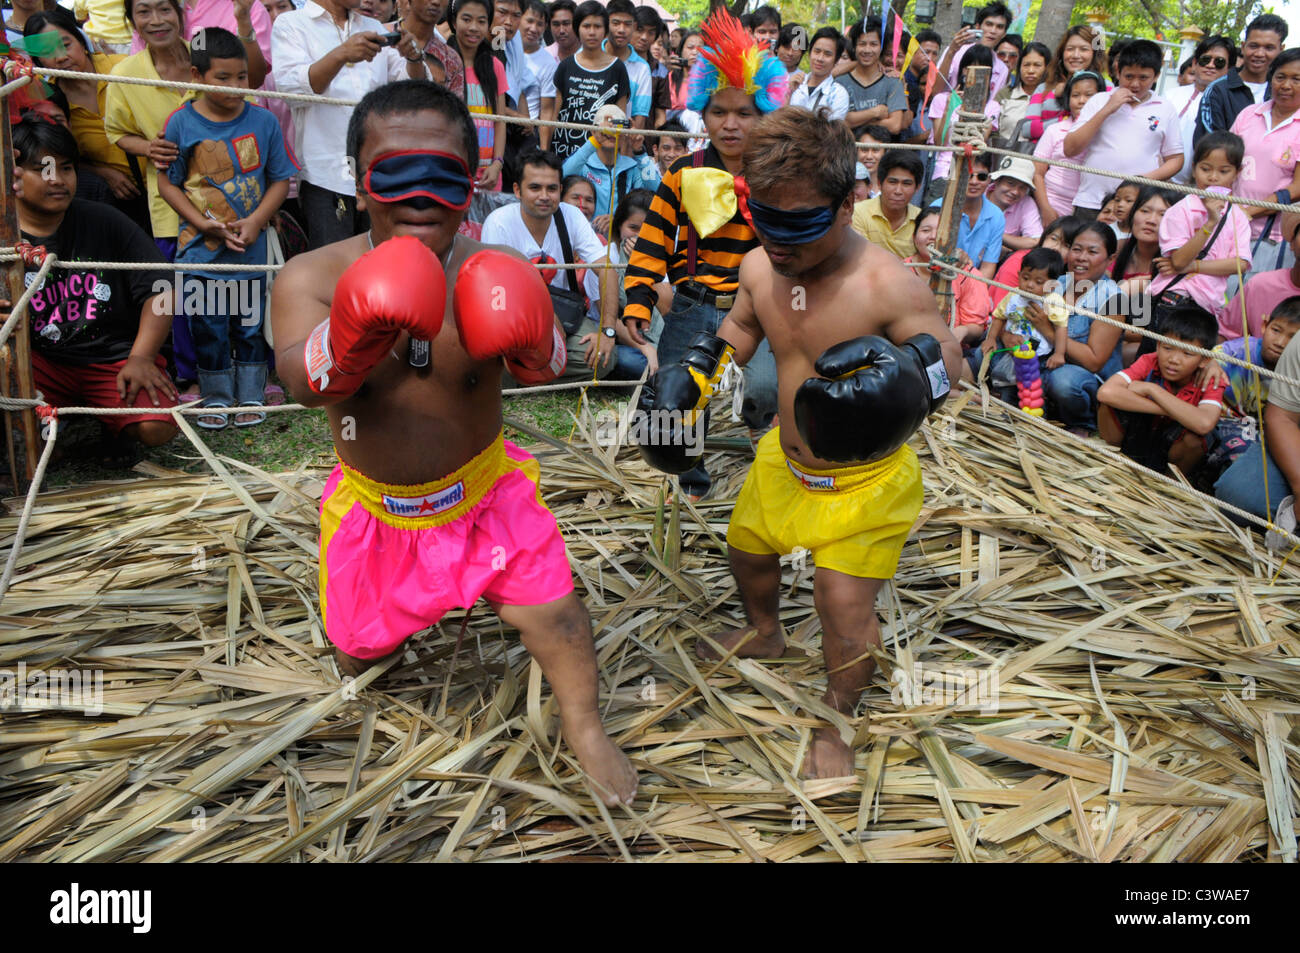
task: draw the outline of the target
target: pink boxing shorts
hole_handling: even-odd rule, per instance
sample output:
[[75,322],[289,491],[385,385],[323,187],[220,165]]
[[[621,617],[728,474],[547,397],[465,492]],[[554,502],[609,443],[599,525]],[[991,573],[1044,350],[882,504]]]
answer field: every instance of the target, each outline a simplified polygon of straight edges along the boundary
[[538,461],[499,434],[488,447],[456,471],[439,480],[421,485],[387,485],[371,480],[343,463],[334,468],[322,496],[319,577],[321,610],[328,638],[342,651],[357,658],[374,659],[389,655],[409,636],[437,622],[450,609],[471,607],[480,596],[497,605],[539,605],[565,597],[574,587],[565,549],[555,518],[540,499]]

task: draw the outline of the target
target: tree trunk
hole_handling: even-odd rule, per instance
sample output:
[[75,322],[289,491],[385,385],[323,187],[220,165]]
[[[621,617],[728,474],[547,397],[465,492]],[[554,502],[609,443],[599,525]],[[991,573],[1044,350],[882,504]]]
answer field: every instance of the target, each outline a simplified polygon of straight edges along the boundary
[[942,40],[942,45],[946,48],[949,43],[961,27],[962,0],[939,0],[937,7],[936,17],[933,27],[940,35]]
[[1054,51],[1068,28],[1073,10],[1075,0],[1043,0],[1037,22],[1034,39],[1045,44]]

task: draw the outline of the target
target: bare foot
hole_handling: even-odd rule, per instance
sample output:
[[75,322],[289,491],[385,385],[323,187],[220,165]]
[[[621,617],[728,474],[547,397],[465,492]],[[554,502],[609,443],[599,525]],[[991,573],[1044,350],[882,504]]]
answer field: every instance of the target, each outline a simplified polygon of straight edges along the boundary
[[[702,637],[696,640],[696,655],[704,660],[717,660],[739,643],[744,642],[732,657],[779,658],[784,654],[786,644],[783,631],[779,630],[769,635],[760,634],[754,626],[727,631],[719,635],[706,638]],[[723,649],[720,653],[713,643],[717,643]]]
[[814,730],[812,737],[804,758],[801,774],[804,779],[819,779],[851,776],[855,774],[854,753],[851,747],[842,740],[837,730],[830,726],[823,726]]
[[637,773],[624,754],[610,739],[597,720],[593,727],[573,732],[566,732],[566,736],[593,788],[607,806],[629,805],[633,802],[638,783]]

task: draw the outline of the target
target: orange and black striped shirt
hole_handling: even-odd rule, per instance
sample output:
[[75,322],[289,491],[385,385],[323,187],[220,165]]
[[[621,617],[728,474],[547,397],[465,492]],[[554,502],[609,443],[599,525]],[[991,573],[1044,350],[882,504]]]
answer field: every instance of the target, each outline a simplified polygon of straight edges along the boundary
[[[655,300],[654,285],[666,279],[675,286],[687,280],[693,280],[720,294],[734,293],[738,286],[738,272],[742,257],[758,244],[755,234],[739,210],[720,229],[706,237],[696,236],[696,274],[692,277],[688,272],[688,219],[681,207],[681,174],[683,169],[691,168],[694,160],[692,153],[675,162],[664,176],[637,238],[625,275],[626,306],[624,318],[649,321]],[[707,145],[701,167],[726,169],[713,145]]]

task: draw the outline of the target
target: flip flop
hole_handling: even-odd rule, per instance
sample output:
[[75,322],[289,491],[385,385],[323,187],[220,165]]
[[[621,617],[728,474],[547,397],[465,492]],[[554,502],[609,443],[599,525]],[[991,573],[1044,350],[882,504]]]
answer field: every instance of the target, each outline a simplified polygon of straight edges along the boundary
[[[241,428],[255,426],[262,423],[268,418],[266,412],[252,411],[247,411],[234,415],[233,426]],[[241,418],[254,418],[252,419],[245,419],[241,420]],[[252,403],[246,406],[254,406]]]
[[[213,413],[209,414],[198,414],[194,419],[197,426],[202,429],[213,431],[225,430],[230,423],[230,415]],[[230,406],[223,404],[212,404],[207,406],[215,410]]]

